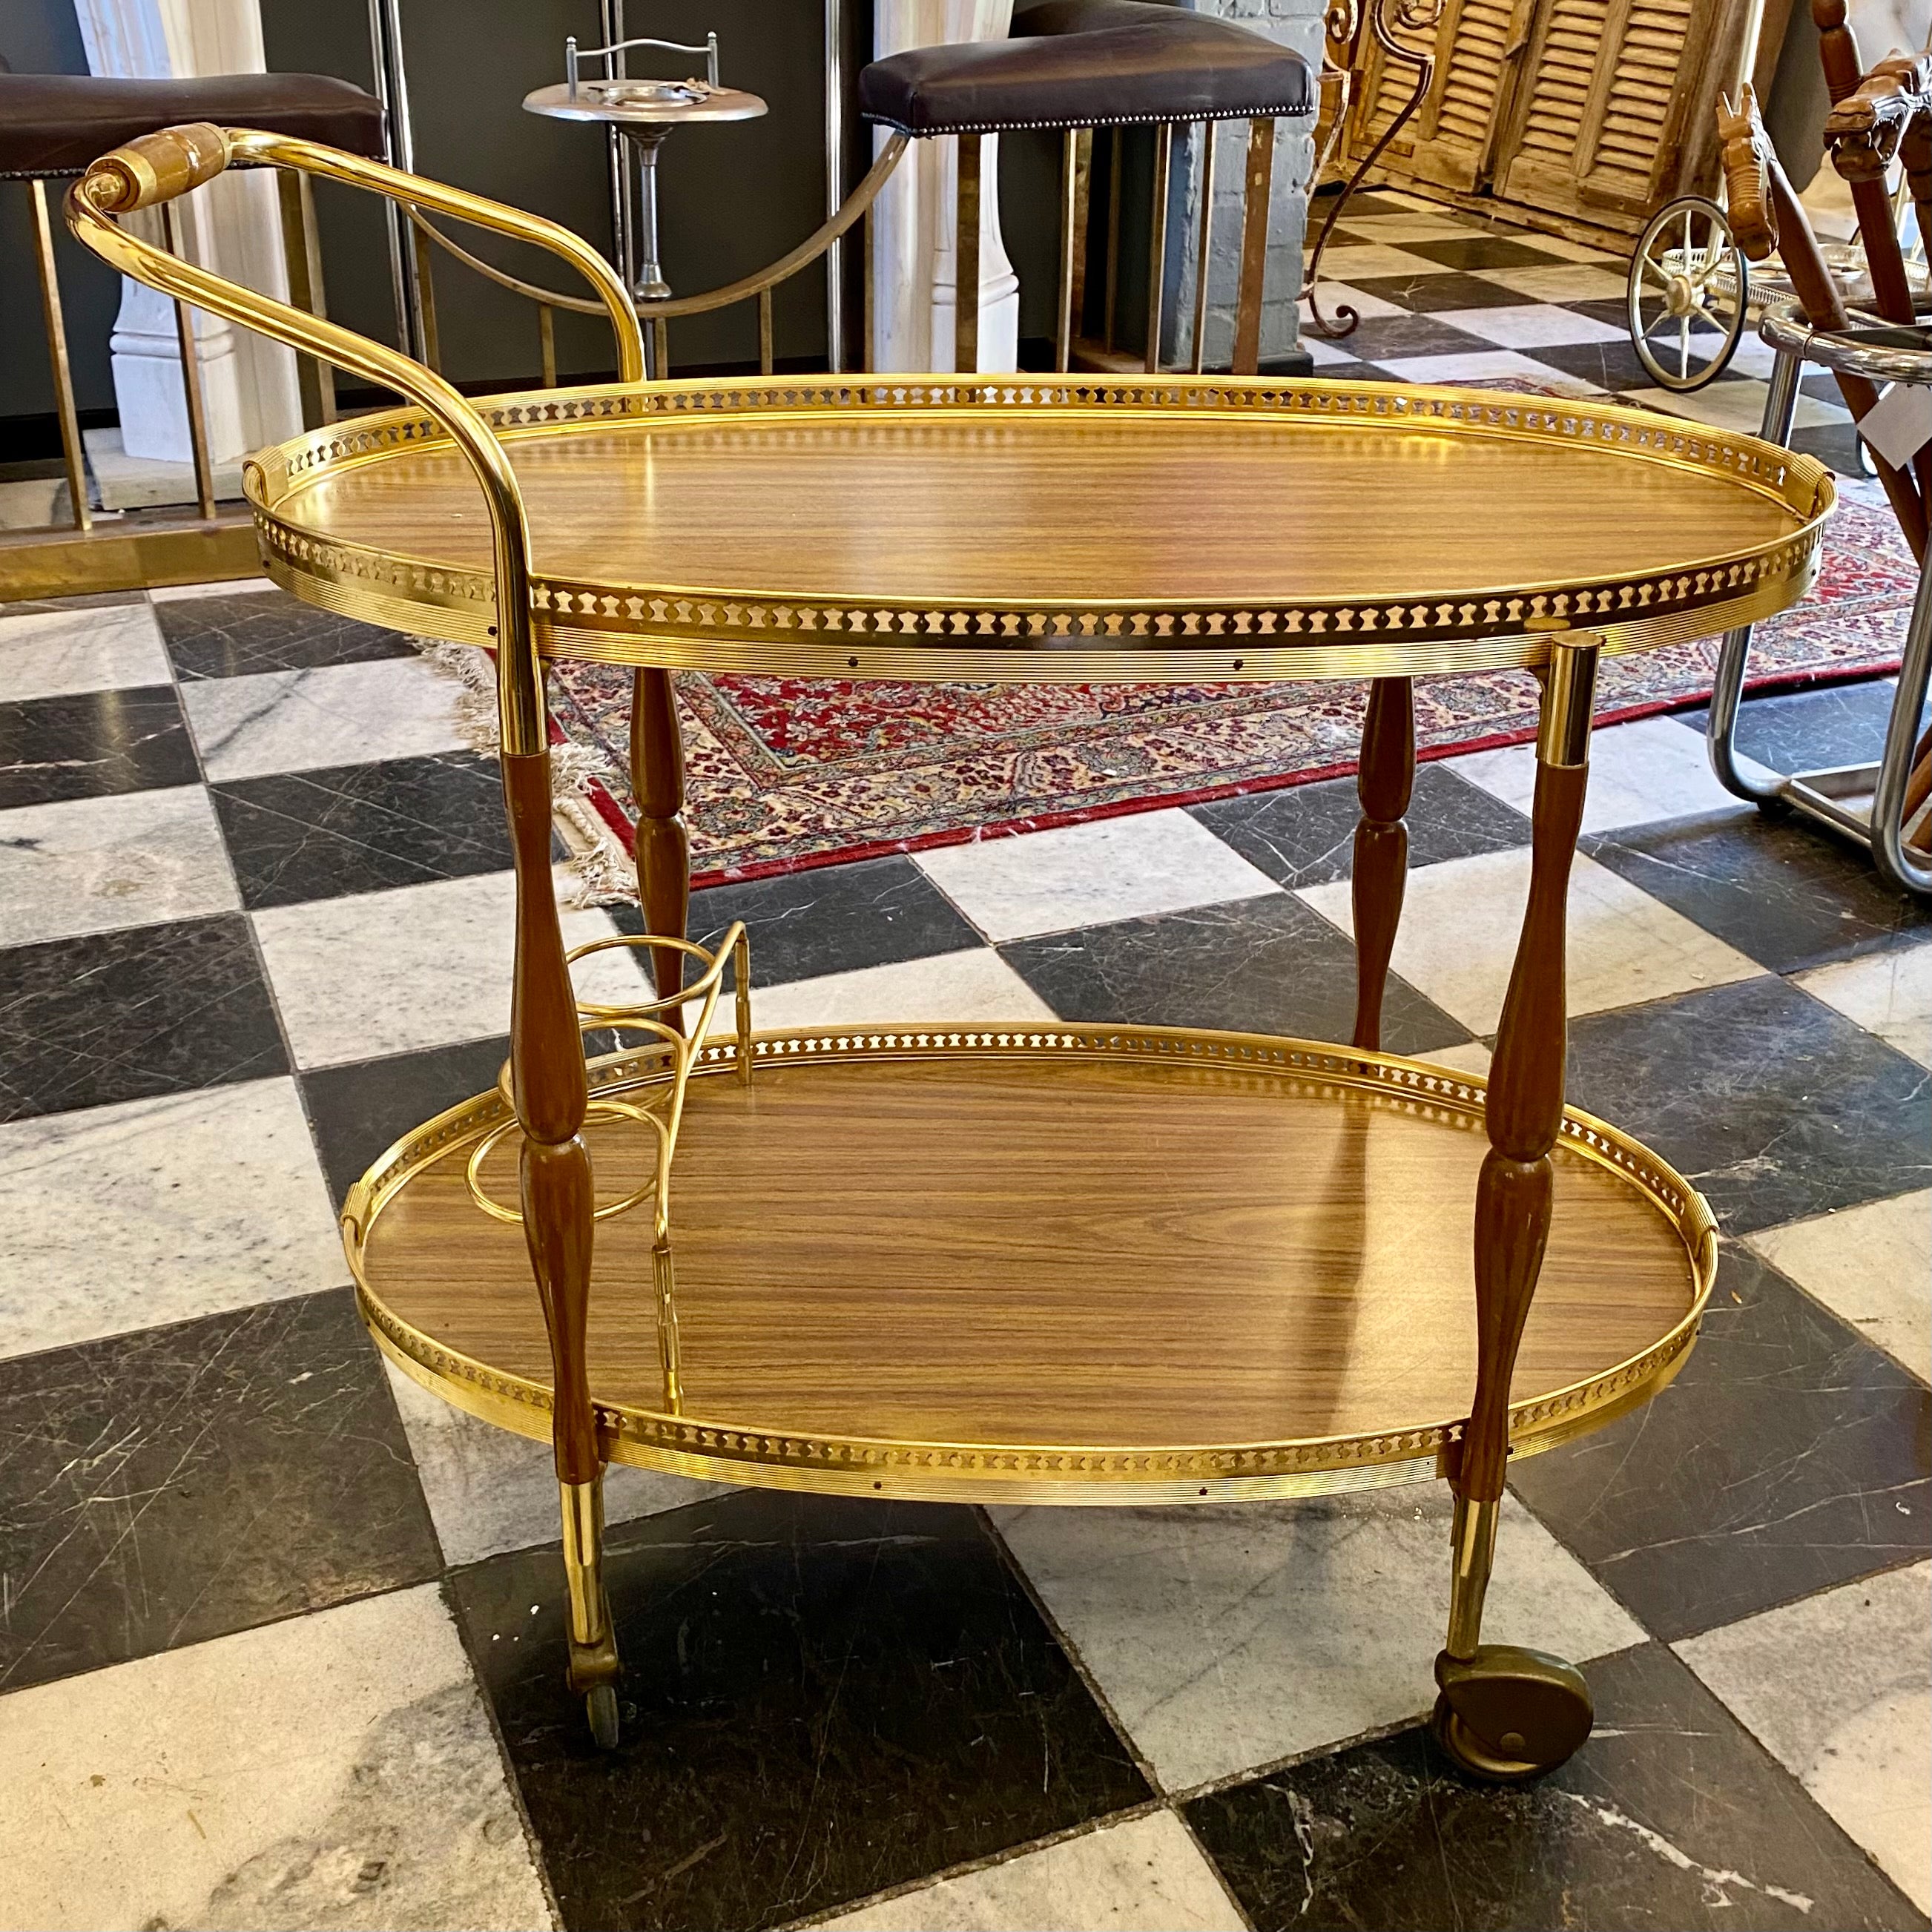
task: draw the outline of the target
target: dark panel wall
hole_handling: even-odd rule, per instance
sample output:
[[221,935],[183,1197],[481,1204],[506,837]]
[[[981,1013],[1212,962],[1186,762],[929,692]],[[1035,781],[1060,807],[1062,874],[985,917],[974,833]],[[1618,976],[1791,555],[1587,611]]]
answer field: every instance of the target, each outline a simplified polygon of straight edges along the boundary
[[[42,332],[39,289],[34,266],[28,189],[24,184],[0,182],[0,418],[52,411],[55,403]],[[112,406],[107,339],[119,302],[118,278],[65,236],[57,207],[62,184],[52,183],[46,189],[57,229],[56,249],[80,406],[84,410]],[[6,0],[0,6],[0,55],[18,73],[86,73],[86,62],[71,0]]]
[[[822,14],[819,0],[631,0],[631,32],[698,42],[709,27],[720,33],[724,80],[763,95],[771,111],[752,123],[682,130],[666,144],[661,164],[664,262],[673,287],[695,292],[753,271],[803,238],[820,220],[824,201]],[[552,217],[605,246],[610,233],[602,137],[596,129],[544,120],[521,111],[524,94],[561,76],[564,36],[596,44],[595,0],[401,0],[418,166],[424,172]],[[464,383],[534,380],[540,366],[535,310],[444,257],[436,271],[442,344],[447,371]],[[1056,262],[1058,136],[1022,135],[1002,144],[1003,209],[1008,248],[1022,277],[1023,335],[1051,336]],[[51,411],[23,188],[0,184],[0,419]],[[385,230],[374,200],[326,184],[318,186],[329,308],[340,320],[384,340],[394,338]],[[277,70],[327,72],[372,86],[366,0],[261,0],[268,65]],[[112,409],[106,338],[118,299],[116,278],[63,236],[60,261],[82,409]],[[70,0],[6,0],[0,8],[0,51],[19,72],[86,70]],[[673,368],[755,362],[755,308],[751,304],[673,324]],[[824,354],[823,274],[812,268],[778,292],[775,346],[780,360]],[[595,319],[559,315],[560,368],[586,377],[614,366],[606,329]],[[566,272],[529,251],[466,234],[466,244],[530,279],[580,292]],[[848,76],[869,58],[870,6],[847,0]],[[848,185],[870,160],[870,134],[854,125],[846,164]],[[848,249],[848,308],[855,346],[860,291],[856,248]],[[701,57],[665,56],[659,73],[698,71]]]

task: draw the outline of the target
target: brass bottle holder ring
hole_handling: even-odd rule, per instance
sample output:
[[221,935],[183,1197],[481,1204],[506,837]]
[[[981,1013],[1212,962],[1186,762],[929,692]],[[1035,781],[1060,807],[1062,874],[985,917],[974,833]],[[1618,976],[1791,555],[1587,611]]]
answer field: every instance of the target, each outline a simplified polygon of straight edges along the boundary
[[[638,1190],[593,1209],[593,1221],[610,1220],[657,1197],[659,1238],[667,1233],[669,1168],[695,1050],[706,1040],[721,998],[724,963],[728,956],[734,968],[736,1054],[740,1082],[748,1085],[752,1068],[748,940],[741,922],[734,923],[715,949],[662,936],[617,934],[586,943],[567,952],[568,965],[594,953],[619,950],[672,950],[703,962],[704,970],[692,984],[673,994],[638,1003],[576,1002],[580,1034],[606,1030],[643,1034],[658,1044],[671,1060],[670,1078],[659,1095],[665,1110],[613,1096],[594,1097],[589,1102],[585,1122],[626,1119],[651,1126],[660,1142],[655,1172]],[[482,1168],[506,1137],[521,1130],[515,1112],[512,1064],[505,1060],[496,1084],[511,1112],[475,1145],[465,1166],[466,1185],[477,1207],[495,1220],[520,1226],[523,1213],[493,1198],[482,1184]],[[695,1026],[688,1035],[662,1016],[700,1001]]]

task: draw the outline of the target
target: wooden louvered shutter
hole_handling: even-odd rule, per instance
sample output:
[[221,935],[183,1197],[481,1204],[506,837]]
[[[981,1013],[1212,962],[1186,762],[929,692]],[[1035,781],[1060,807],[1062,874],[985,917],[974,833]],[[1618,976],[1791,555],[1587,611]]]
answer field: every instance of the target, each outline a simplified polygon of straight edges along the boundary
[[[1429,95],[1388,150],[1384,158],[1394,170],[1434,184],[1468,191],[1484,184],[1500,124],[1507,117],[1516,63],[1527,40],[1528,18],[1536,0],[1450,0],[1433,37],[1438,65]],[[1410,94],[1414,70],[1388,60],[1378,47],[1370,67],[1353,152],[1360,155],[1378,138]]]
[[1523,74],[1512,124],[1497,170],[1498,194],[1508,200],[1634,231],[1679,186],[1706,188],[1714,90],[1736,68],[1744,8],[1742,0],[1545,0],[1546,10]]

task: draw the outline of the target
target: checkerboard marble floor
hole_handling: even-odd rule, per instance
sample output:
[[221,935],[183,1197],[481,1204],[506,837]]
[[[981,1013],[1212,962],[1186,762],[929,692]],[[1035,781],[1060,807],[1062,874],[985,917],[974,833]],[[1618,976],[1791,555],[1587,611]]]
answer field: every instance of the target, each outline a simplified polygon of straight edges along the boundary
[[[464,748],[454,686],[391,635],[302,608],[268,587],[229,586],[0,611],[0,1925],[12,1928],[1900,1928],[1927,1923],[1932,1841],[1932,920],[1823,833],[1742,808],[1708,778],[1695,715],[1600,732],[1573,908],[1571,1092],[1695,1176],[1722,1220],[1724,1257],[1703,1340],[1676,1385],[1642,1412],[1518,1470],[1504,1516],[1490,1631],[1586,1660],[1599,1726],[1576,1760],[1532,1787],[1480,1790],[1450,1772],[1419,1730],[1447,1598],[1447,1503],[1436,1486],[1332,1500],[1166,1512],[954,1508],[818,1500],[613,1472],[610,1587],[628,1666],[625,1744],[597,1755],[561,1682],[562,1603],[548,1459],[390,1377],[358,1327],[332,1215],[348,1183],[398,1131],[494,1079],[507,1021],[508,855],[490,763]],[[760,1023],[1066,1017],[1346,1034],[1353,978],[1345,870],[1355,805],[1346,781],[852,865],[701,893],[692,929],[750,924]],[[1468,1068],[1486,1062],[1526,886],[1529,754],[1514,749],[1427,764],[1419,776],[1389,1044]],[[1452,219],[1377,201],[1349,224],[1358,288],[1468,280],[1590,321],[1592,282],[1532,283],[1514,254],[1442,256]],[[1881,682],[1752,701],[1742,742],[1767,762],[1857,757],[1877,743],[1889,691]],[[1423,334],[1532,302],[1404,309]],[[635,921],[623,910],[568,913],[573,939]]]

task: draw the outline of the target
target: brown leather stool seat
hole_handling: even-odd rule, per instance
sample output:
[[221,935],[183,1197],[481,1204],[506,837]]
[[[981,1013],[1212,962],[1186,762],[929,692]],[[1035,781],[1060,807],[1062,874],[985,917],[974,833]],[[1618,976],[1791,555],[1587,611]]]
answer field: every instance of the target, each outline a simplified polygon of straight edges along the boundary
[[1042,0],[1016,14],[1007,40],[916,48],[871,64],[860,75],[859,93],[862,117],[917,137],[1036,128],[1087,128],[1274,116],[1306,117],[1315,110],[1315,84],[1301,56],[1242,27],[1150,0]]
[[262,74],[158,80],[0,73],[0,179],[80,175],[98,157],[128,141],[177,124],[198,122],[255,128],[317,142],[373,158],[386,157],[382,111],[376,97],[348,82],[322,74]]

